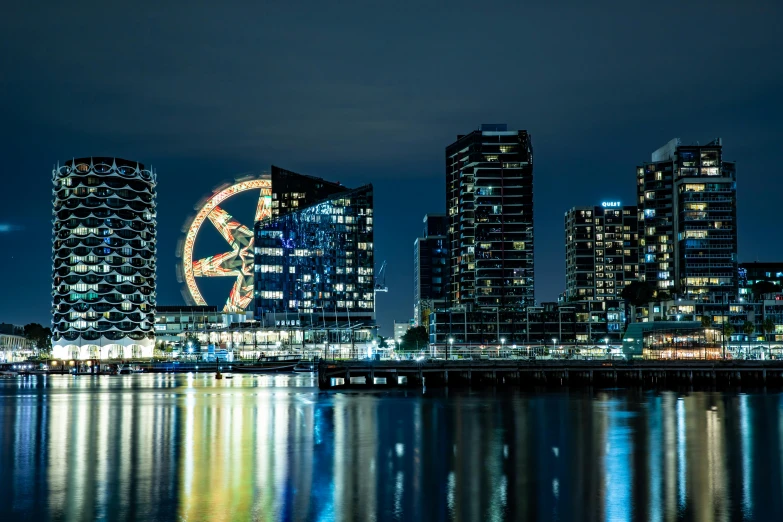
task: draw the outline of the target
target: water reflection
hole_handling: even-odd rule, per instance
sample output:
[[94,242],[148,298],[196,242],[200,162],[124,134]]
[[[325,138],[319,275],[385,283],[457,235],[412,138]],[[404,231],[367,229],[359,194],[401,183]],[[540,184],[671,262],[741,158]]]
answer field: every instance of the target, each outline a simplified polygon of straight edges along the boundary
[[207,375],[145,375],[90,378],[62,376],[0,380],[0,479],[7,501],[0,503],[0,519],[115,520],[457,520],[772,520],[782,511],[783,395],[753,394],[603,392],[526,395],[510,393],[319,393],[311,375],[243,376],[220,382]]

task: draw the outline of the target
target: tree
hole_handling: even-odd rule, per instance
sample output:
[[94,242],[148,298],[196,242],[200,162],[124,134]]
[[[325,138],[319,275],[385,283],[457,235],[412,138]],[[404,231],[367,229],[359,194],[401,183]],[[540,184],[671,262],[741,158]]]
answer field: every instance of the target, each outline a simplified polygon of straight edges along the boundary
[[427,347],[429,340],[429,336],[427,330],[422,326],[418,326],[409,329],[401,338],[401,349],[407,351],[419,350]]
[[650,283],[637,281],[634,281],[624,287],[621,294],[622,298],[635,306],[642,306],[650,302],[654,298],[655,292],[654,288]]
[[764,294],[779,292],[781,289],[780,287],[769,281],[758,281],[753,284],[751,289],[753,296],[757,299],[761,299]]
[[726,338],[731,336],[735,331],[732,325],[728,322],[723,322],[722,327],[722,336],[723,352],[723,356],[725,359],[726,351]]
[[52,348],[51,341],[52,334],[50,327],[44,327],[37,323],[31,323],[23,326],[24,337],[29,340],[34,344],[36,349],[40,352],[50,353]]
[[725,336],[729,336],[729,337],[735,333],[735,329],[734,328],[730,323],[726,322],[725,322],[723,326],[723,335]]
[[749,344],[748,348],[750,351],[750,337],[753,333],[755,330],[755,325],[751,322],[746,320],[743,324],[742,329],[743,333],[747,335],[748,337]]
[[429,326],[429,318],[432,312],[432,310],[428,307],[427,307],[422,310],[422,315],[421,322],[423,327],[428,328]]
[[751,322],[746,320],[743,324],[742,331],[743,329],[743,333],[749,336],[753,334],[755,330],[755,324]]
[[764,319],[762,326],[762,330],[766,337],[769,344],[769,350],[771,353],[771,344],[769,340],[769,334],[775,331],[776,326],[774,321],[771,316]]
[[702,327],[706,328],[710,328],[712,325],[712,320],[710,316],[704,315],[701,318],[701,323]]
[[378,335],[378,347],[381,348],[389,348],[388,344],[389,339],[381,335]]
[[620,296],[631,306],[631,322],[635,322],[636,307],[646,305],[654,298],[655,290],[653,286],[648,282],[634,281],[624,287]]
[[196,353],[200,352],[201,348],[201,344],[197,336],[192,333],[188,333],[185,337],[185,341],[184,346],[186,353],[191,353],[189,349],[192,349],[192,353]]
[[163,340],[155,342],[155,351],[159,353],[159,354],[168,353],[172,352],[173,348],[170,343]]

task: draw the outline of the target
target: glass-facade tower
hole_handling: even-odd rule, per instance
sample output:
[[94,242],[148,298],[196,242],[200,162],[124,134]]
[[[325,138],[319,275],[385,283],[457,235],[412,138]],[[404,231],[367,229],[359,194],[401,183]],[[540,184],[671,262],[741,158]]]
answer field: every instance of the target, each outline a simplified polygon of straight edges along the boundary
[[347,190],[330,196],[306,207],[257,223],[255,229],[255,302],[257,317],[267,324],[284,323],[300,326],[349,328],[374,325],[375,317],[374,303],[373,228],[373,185],[367,185],[354,190]]
[[446,193],[448,224],[448,247],[450,252],[449,275],[449,300],[452,307],[476,308],[489,307],[520,309],[534,304],[533,193],[533,155],[531,138],[527,131],[508,130],[505,124],[481,125],[480,129],[461,136],[446,148]]

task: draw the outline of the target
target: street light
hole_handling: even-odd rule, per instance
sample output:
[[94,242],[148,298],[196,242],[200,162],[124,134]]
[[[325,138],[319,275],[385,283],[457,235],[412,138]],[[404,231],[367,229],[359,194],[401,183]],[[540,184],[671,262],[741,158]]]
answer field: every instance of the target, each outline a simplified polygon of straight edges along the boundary
[[449,357],[449,352],[453,352],[453,346],[454,340],[451,336],[448,340],[450,350],[447,351],[446,358],[448,361]]
[[504,351],[504,348],[505,340],[507,340],[503,337],[500,338],[501,344],[501,351]]

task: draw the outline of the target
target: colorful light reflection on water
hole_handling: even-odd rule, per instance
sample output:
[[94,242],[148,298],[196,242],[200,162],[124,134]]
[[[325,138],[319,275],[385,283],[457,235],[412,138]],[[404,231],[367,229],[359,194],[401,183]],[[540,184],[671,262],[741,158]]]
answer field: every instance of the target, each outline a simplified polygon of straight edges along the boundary
[[91,378],[62,376],[0,379],[0,520],[354,520],[774,520],[783,510],[783,414],[783,396],[776,394],[663,393],[623,391],[526,394],[505,392],[423,392],[319,393],[311,375],[243,376],[217,382],[208,375],[145,375]]

